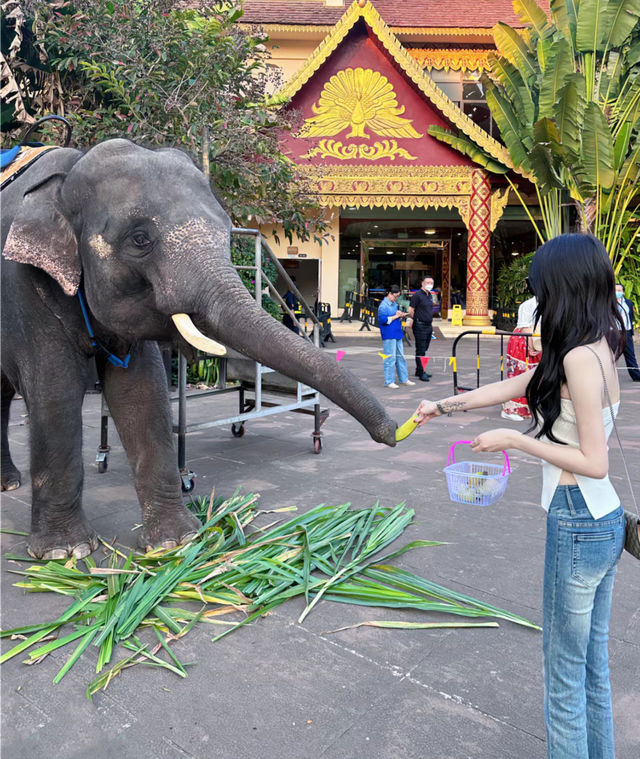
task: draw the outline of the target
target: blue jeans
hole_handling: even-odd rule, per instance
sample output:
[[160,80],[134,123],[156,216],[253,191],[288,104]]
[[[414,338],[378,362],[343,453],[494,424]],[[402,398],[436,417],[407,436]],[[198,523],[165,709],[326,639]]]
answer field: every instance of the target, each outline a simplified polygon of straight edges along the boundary
[[545,715],[548,759],[614,759],[614,744],[608,657],[608,636],[611,602],[616,566],[624,545],[624,514],[620,506],[599,520],[592,519],[578,485],[558,486],[548,510],[543,599],[543,642],[545,685]]
[[388,355],[388,358],[384,359],[384,381],[386,386],[395,381],[395,372],[397,372],[399,383],[405,383],[408,379],[408,372],[403,349],[403,339],[382,339],[383,353]]

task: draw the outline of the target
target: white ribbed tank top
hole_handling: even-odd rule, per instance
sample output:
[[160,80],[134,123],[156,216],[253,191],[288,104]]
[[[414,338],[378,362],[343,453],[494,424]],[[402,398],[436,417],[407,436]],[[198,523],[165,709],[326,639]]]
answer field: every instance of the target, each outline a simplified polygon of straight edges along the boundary
[[[599,519],[616,509],[620,504],[620,500],[610,480],[608,475],[600,479],[574,474],[576,480],[589,511],[594,519]],[[553,426],[553,433],[556,439],[574,448],[579,448],[579,441],[575,413],[572,401],[561,397],[561,412]],[[547,511],[561,477],[562,469],[543,460],[542,464],[543,474],[542,500],[541,505]],[[606,440],[608,440],[613,428],[613,421],[609,407],[602,409]],[[614,416],[618,417],[619,401],[613,405]],[[548,443],[555,445],[550,440],[544,439]]]

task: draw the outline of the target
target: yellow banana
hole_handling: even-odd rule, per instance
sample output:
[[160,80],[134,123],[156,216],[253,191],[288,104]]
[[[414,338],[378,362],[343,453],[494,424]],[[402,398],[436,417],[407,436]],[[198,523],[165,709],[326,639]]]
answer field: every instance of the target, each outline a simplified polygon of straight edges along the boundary
[[417,425],[414,421],[414,416],[412,415],[409,419],[397,428],[395,437],[397,442],[401,441],[408,437],[417,427]]

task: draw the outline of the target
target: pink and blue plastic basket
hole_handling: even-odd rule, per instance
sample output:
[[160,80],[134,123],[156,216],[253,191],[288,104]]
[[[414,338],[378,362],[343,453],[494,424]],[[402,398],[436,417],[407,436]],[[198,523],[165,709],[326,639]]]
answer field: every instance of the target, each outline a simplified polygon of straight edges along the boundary
[[443,470],[446,476],[450,499],[455,502],[483,506],[487,506],[494,503],[503,497],[511,470],[508,454],[503,450],[504,464],[494,464],[472,461],[455,462],[455,446],[463,444],[471,444],[472,441],[458,441],[450,447],[446,466]]

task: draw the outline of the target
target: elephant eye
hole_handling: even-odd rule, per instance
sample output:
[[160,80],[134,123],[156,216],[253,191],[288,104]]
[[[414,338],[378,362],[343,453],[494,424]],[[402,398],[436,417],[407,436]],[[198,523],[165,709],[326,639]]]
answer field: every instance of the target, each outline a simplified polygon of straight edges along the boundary
[[148,246],[151,242],[145,233],[141,231],[133,232],[132,240],[135,245],[140,248],[144,248]]

